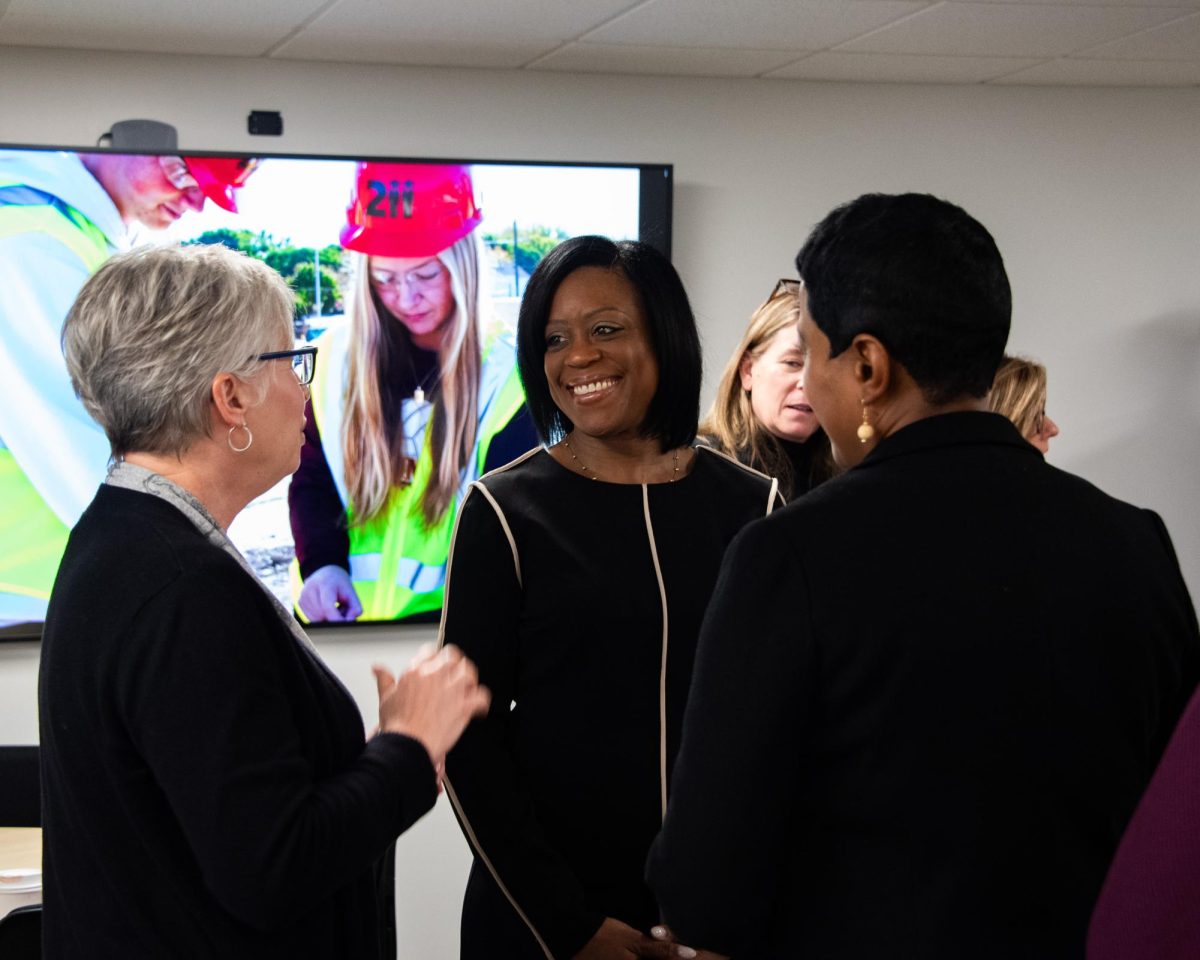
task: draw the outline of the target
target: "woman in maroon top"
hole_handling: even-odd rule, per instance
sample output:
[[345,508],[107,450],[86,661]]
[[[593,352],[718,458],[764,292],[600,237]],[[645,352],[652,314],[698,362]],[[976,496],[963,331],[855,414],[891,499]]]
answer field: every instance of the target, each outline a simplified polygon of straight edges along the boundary
[[1087,960],[1193,960],[1200,955],[1200,697],[1193,696],[1122,839],[1093,914],[1088,940]]

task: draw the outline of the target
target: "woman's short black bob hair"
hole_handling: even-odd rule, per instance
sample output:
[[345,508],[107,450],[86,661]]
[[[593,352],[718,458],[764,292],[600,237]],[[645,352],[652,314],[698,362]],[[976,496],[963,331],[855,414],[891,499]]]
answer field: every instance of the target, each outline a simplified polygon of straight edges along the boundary
[[641,427],[642,436],[658,439],[663,451],[691,443],[696,436],[702,369],[701,347],[691,307],[680,278],[667,257],[648,244],[638,241],[615,241],[599,236],[580,236],[562,242],[542,259],[530,278],[520,307],[518,325],[518,367],[532,418],[542,440],[550,445],[562,439],[574,426],[552,400],[544,368],[546,348],[545,331],[556,292],[565,278],[580,267],[597,267],[620,271],[638,291],[645,314],[648,336],[658,365],[658,385]]
[[926,194],[867,194],[837,208],[815,227],[797,256],[796,264],[807,293],[808,311],[813,321],[830,340],[832,357],[840,354],[860,332],[875,335],[914,378],[928,401],[940,405],[965,396],[981,398],[989,391],[1007,341],[1011,316],[1011,293],[1002,258],[990,232],[960,207]]

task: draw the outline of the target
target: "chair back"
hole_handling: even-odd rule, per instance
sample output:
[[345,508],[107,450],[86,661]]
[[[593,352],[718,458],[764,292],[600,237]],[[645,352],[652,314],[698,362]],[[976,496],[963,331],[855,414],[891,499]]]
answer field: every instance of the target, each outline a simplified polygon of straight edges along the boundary
[[0,746],[0,827],[41,827],[39,746]]
[[18,907],[0,919],[0,956],[5,960],[40,960],[42,953],[42,905],[36,904]]

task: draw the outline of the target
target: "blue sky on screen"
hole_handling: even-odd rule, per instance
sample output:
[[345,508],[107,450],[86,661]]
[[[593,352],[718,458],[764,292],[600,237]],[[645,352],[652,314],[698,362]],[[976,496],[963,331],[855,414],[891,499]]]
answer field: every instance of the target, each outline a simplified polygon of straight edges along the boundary
[[[517,166],[480,164],[472,167],[476,194],[484,215],[483,231],[507,235],[515,219],[519,229],[535,225],[564,230],[567,234],[598,233],[617,239],[635,238],[638,232],[639,178],[636,168]],[[220,228],[265,230],[278,241],[288,239],[297,246],[323,247],[337,242],[353,186],[355,165],[352,161],[267,159],[238,193],[239,212],[233,215],[208,201],[201,213],[188,213],[167,231],[141,237],[147,240],[187,240],[207,231]]]

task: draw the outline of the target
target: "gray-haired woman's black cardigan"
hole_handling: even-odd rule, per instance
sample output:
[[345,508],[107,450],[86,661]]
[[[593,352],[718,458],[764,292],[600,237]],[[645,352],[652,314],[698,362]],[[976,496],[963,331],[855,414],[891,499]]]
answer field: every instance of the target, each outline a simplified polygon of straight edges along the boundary
[[377,960],[380,944],[373,867],[393,839],[432,806],[437,795],[433,770],[423,746],[405,736],[380,735],[365,743],[361,716],[347,691],[311,651],[294,638],[259,585],[227,553],[212,544],[171,503],[143,493],[104,485],[72,533],[50,602],[41,650],[40,716],[44,825],[44,957],[197,958],[331,957]]

